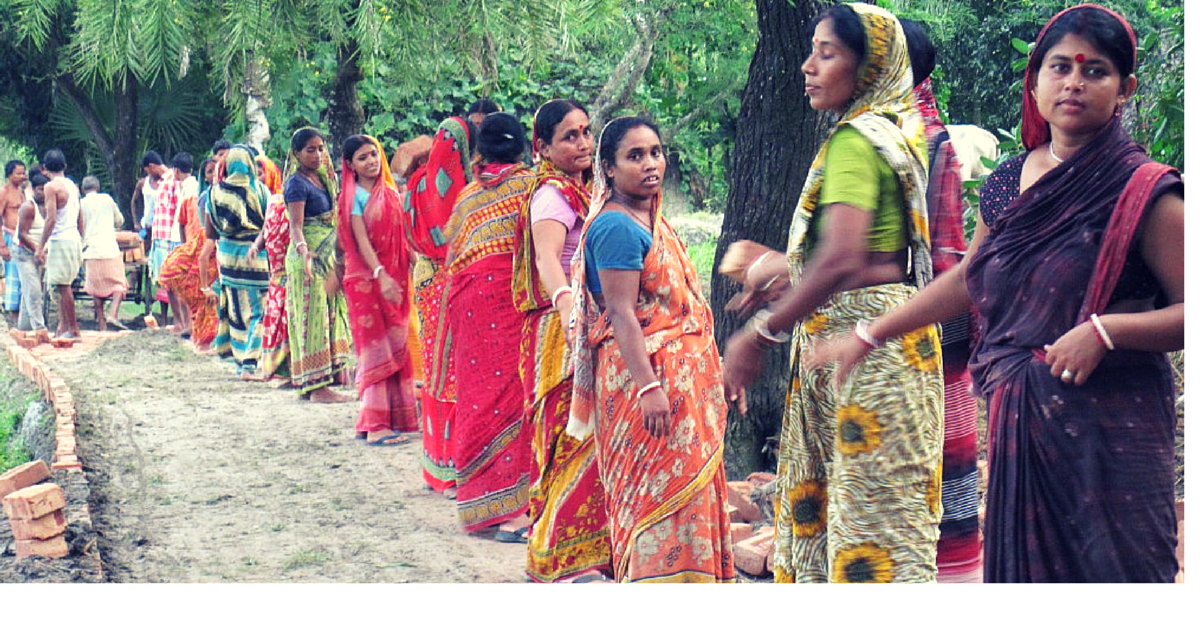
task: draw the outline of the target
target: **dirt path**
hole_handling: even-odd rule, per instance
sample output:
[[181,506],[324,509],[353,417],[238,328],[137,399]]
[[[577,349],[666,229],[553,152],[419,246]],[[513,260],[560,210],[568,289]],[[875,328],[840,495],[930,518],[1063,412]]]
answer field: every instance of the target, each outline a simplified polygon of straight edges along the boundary
[[72,388],[79,411],[79,442],[93,496],[92,511],[109,580],[121,582],[522,582],[526,547],[467,537],[457,526],[452,502],[425,489],[419,473],[419,441],[395,448],[370,448],[354,438],[355,403],[320,406],[299,400],[294,391],[235,380],[231,362],[197,355],[167,331],[143,331],[108,341],[80,360],[50,362]]

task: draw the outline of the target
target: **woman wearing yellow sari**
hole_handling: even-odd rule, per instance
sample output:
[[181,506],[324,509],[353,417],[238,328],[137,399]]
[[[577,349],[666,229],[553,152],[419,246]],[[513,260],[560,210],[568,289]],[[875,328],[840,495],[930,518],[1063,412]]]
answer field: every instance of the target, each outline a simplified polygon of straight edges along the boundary
[[540,108],[534,118],[534,150],[541,158],[532,192],[518,215],[515,240],[513,294],[515,308],[526,313],[521,342],[521,378],[525,393],[525,425],[530,431],[533,459],[530,493],[530,519],[527,574],[532,581],[545,582],[573,580],[581,575],[611,573],[611,553],[603,493],[595,460],[595,443],[590,437],[581,441],[565,435],[572,390],[569,347],[563,330],[572,308],[569,277],[571,259],[576,249],[588,211],[593,145],[587,112],[577,101],[551,100]]

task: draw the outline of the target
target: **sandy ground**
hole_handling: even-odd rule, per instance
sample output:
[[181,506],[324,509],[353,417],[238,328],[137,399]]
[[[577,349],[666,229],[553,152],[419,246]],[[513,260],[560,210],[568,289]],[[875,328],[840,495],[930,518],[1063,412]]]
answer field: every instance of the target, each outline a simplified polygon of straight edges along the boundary
[[522,582],[525,545],[504,544],[465,535],[457,525],[452,501],[425,489],[419,470],[420,440],[396,448],[369,448],[353,436],[357,404],[319,405],[300,400],[294,391],[236,380],[232,362],[198,355],[168,331],[143,331],[106,341],[84,357],[50,362],[72,388],[79,411],[79,441],[92,492],[92,511],[108,581],[121,582]]

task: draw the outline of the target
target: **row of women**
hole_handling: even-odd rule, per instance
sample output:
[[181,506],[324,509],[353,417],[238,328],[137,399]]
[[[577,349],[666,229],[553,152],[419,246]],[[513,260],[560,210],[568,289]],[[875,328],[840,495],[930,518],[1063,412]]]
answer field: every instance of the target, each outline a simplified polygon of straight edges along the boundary
[[[471,127],[454,118],[441,128],[425,169],[408,180],[411,229],[446,250],[417,281],[442,297],[426,299],[421,323],[438,414],[422,411],[428,480],[436,489],[456,485],[460,520],[472,532],[493,528],[529,514],[528,577],[536,581],[733,581],[722,457],[726,401],[742,406],[768,347],[791,342],[791,378],[779,455],[774,571],[777,582],[932,581],[1026,581],[1172,581],[1177,573],[1172,375],[1163,352],[1183,348],[1182,180],[1176,171],[1151,161],[1123,129],[1121,111],[1135,89],[1136,38],[1120,14],[1084,4],[1057,14],[1039,33],[1024,80],[1022,136],[1027,152],[999,166],[982,189],[981,222],[969,247],[962,241],[959,184],[927,80],[931,62],[914,76],[917,32],[878,7],[854,3],[831,7],[816,20],[812,54],[802,66],[811,106],[838,114],[837,124],[815,160],[796,210],[786,253],[743,242],[728,265],[744,284],[743,310],[767,303],[717,357],[712,315],[681,242],[659,211],[664,158],[658,131],[647,119],[617,118],[602,131],[594,153],[585,108],[569,101],[550,101],[534,117],[535,171],[521,165],[524,129],[508,114],[489,114],[478,129],[479,161],[469,160]],[[968,373],[988,406],[989,479],[982,555],[978,541],[973,414],[963,349],[977,333]],[[454,173],[472,180],[454,195]],[[955,350],[944,369],[942,344]]]

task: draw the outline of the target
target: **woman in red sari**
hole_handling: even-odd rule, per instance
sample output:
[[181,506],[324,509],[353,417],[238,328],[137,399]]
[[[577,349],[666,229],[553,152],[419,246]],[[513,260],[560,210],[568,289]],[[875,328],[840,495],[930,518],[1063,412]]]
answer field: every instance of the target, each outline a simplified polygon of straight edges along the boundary
[[721,366],[713,333],[713,317],[683,243],[658,211],[666,160],[656,126],[642,119],[626,117],[613,120],[601,133],[592,214],[585,224],[572,275],[575,360],[574,391],[567,435],[583,439],[594,433],[598,467],[606,498],[615,577],[618,582],[731,582],[735,580],[723,460],[726,408],[721,382]]
[[[1184,332],[1183,217],[1182,180],[1172,168],[1152,162],[1124,131],[1120,112],[1135,89],[1136,39],[1124,18],[1097,5],[1080,5],[1059,13],[1040,31],[1026,71],[1021,135],[1027,152],[1000,165],[989,177],[981,195],[981,219],[965,261],[942,275],[906,304],[866,326],[865,336],[882,340],[977,306],[981,317],[980,342],[970,363],[972,378],[987,400],[989,469],[984,542],[984,580],[990,582],[1170,582],[1177,574],[1174,487],[1174,406],[1172,373],[1163,352],[1182,349]],[[816,350],[815,360],[839,360],[843,374],[870,350],[862,340],[848,338]]]
[[433,489],[453,499],[456,495],[456,472],[453,457],[453,433],[456,386],[450,340],[446,293],[448,285],[445,265],[447,248],[446,225],[459,193],[471,179],[470,159],[472,139],[469,126],[463,118],[453,117],[442,122],[435,136],[426,162],[409,177],[405,199],[405,226],[413,252],[413,298],[419,322],[424,382],[421,392],[422,471],[425,481]]
[[525,393],[525,426],[530,429],[533,455],[527,576],[538,583],[573,580],[586,575],[612,575],[611,553],[603,491],[595,461],[595,442],[590,436],[582,441],[565,435],[572,391],[569,347],[564,331],[572,306],[569,278],[571,258],[576,250],[589,207],[593,144],[587,111],[576,101],[552,100],[542,106],[534,117],[534,149],[541,157],[534,190],[518,217],[513,285],[514,305],[526,315],[522,333],[520,373]]
[[390,170],[383,166],[383,151],[375,137],[356,135],[346,139],[343,145],[342,191],[339,198],[338,243],[343,252],[344,266],[341,276],[357,358],[356,384],[362,404],[355,431],[366,434],[369,446],[395,446],[410,441],[403,433],[417,430],[416,408],[412,385],[412,366],[407,346],[409,311],[407,283],[409,260],[402,224],[403,210]]
[[454,453],[459,521],[468,532],[482,532],[498,526],[496,538],[503,541],[522,541],[528,522],[530,451],[529,430],[523,428],[523,396],[518,370],[518,358],[524,314],[514,307],[512,294],[514,238],[517,217],[537,177],[519,161],[526,147],[524,129],[516,118],[503,112],[488,115],[480,127],[478,142],[482,159],[473,180],[460,194],[447,225],[447,272],[451,283],[447,299],[456,379],[471,385],[459,385],[455,404]]

